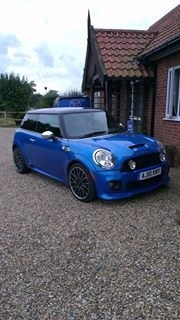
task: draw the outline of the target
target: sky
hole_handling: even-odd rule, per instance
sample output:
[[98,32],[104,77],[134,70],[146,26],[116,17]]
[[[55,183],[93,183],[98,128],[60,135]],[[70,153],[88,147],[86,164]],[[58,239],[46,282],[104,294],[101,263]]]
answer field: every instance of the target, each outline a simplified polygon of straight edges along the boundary
[[100,0],[7,0],[0,0],[1,15],[0,20],[0,73],[14,73],[26,78],[28,82],[34,81],[36,85],[36,93],[44,94],[50,90],[55,90],[60,94],[73,90],[81,90],[82,79],[86,53],[87,43],[87,22],[88,10],[90,11],[91,23],[95,28],[124,29],[132,29],[145,30],[180,3],[180,0],[165,0],[161,1],[155,0],[114,0],[110,1]]

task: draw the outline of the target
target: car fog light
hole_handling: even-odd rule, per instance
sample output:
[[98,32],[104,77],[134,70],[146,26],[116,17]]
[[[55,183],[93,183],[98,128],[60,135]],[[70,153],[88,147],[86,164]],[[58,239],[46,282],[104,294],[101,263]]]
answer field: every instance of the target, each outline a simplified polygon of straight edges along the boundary
[[115,181],[110,181],[108,184],[109,188],[113,191],[120,191],[120,190],[122,186],[122,185],[120,180],[113,180]]
[[166,160],[166,154],[161,152],[159,156],[160,156],[160,159],[162,162]]
[[136,162],[134,160],[130,160],[128,163],[129,166],[131,170],[134,170],[136,167]]

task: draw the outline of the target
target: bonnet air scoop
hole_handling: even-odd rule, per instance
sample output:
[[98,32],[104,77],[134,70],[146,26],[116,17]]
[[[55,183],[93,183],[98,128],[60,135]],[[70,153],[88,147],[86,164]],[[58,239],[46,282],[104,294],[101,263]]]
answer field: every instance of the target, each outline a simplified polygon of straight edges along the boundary
[[128,147],[131,149],[136,149],[134,148],[144,147],[146,145],[143,143],[139,144],[135,144],[131,146]]

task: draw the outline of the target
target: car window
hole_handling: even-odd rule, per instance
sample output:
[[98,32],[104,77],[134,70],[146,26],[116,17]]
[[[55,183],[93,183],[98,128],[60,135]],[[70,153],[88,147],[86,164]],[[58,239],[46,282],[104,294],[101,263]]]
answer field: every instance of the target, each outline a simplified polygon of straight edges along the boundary
[[115,119],[109,114],[105,112],[84,112],[86,113],[80,112],[82,113],[72,113],[64,114],[63,116],[64,126],[67,136],[71,138],[79,138],[90,135],[91,134],[105,133],[107,134],[111,132],[120,132],[121,130],[119,125]]
[[46,131],[50,131],[54,133],[55,136],[59,137],[61,136],[59,122],[59,116],[55,114],[56,115],[50,114],[40,114],[39,117],[37,125],[37,132],[42,133]]
[[28,130],[35,131],[36,131],[36,127],[38,116],[38,114],[26,114],[23,119],[22,123],[21,124],[21,128]]

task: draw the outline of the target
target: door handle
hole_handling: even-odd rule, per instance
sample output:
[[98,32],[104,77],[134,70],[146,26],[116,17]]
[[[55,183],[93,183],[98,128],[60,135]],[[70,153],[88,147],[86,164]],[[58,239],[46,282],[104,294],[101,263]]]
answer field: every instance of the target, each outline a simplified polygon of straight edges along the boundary
[[30,139],[31,142],[35,142],[35,139],[31,138]]

